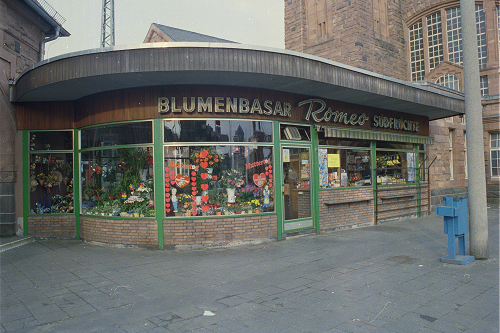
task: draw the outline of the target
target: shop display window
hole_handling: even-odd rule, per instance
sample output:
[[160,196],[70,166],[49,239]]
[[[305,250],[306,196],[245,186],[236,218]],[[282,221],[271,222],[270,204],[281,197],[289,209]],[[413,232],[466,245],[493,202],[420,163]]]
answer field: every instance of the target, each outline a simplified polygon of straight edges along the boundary
[[[265,143],[273,143],[273,129],[272,122],[266,121],[205,120],[169,120],[164,122],[164,160],[165,182],[165,216],[197,216],[247,214],[274,211],[273,156],[273,148]],[[207,144],[207,142],[226,142],[230,145]],[[179,146],[179,142],[187,143]]]
[[261,121],[242,121],[220,120],[180,120],[176,121],[164,121],[164,142],[250,142],[261,143],[272,142],[272,123]]
[[74,213],[73,186],[73,131],[41,131],[37,132],[30,132],[30,152],[29,156],[30,168],[30,214],[67,214]]
[[385,151],[377,151],[376,166],[377,180],[377,184],[381,185],[396,184],[416,183],[416,174],[417,170],[416,166],[415,153],[411,152]]
[[274,211],[273,150],[271,146],[233,145],[218,146],[164,146],[165,196],[165,208],[166,216],[202,216],[217,215],[250,214]]
[[[142,121],[98,126],[85,128],[80,131],[80,149],[88,149],[81,152],[80,158],[81,164],[80,170],[81,174],[81,214],[107,216],[136,217],[151,217],[155,215],[154,207],[153,150],[152,146],[153,138],[152,121]],[[122,147],[125,145],[136,145],[133,147]]]
[[424,153],[420,152],[419,155],[419,178],[420,182],[428,182],[428,163],[429,163],[427,159],[428,156],[427,153]]
[[371,178],[372,174],[370,150],[356,149],[325,148],[319,147],[320,188],[332,188],[358,186],[371,186],[372,183]]
[[38,131],[36,132],[30,132],[30,151],[58,151],[73,150],[73,131]]
[[383,148],[398,150],[406,150],[413,151],[414,149],[414,145],[410,143],[397,142],[381,141],[376,141],[376,149]]
[[351,139],[345,138],[339,138],[325,137],[324,132],[318,132],[318,135],[319,145],[327,146],[346,147],[369,148],[370,148],[370,141],[368,140]]
[[379,141],[376,142],[377,151],[376,154],[376,164],[377,184],[383,185],[415,183],[418,170],[419,170],[416,165],[416,156],[414,152],[414,145],[410,143]]
[[82,129],[80,132],[80,148],[82,149],[103,147],[110,146],[117,146],[133,144],[147,144],[153,142],[152,125],[152,121],[142,121],[140,122],[136,122],[96,126]]
[[280,124],[280,134],[281,140],[302,141],[311,141],[311,136],[310,127],[308,126],[302,126],[286,124],[282,124],[281,126]]
[[155,215],[154,206],[153,147],[136,147],[132,148],[106,149],[81,152],[82,214],[87,214],[105,216],[138,217],[151,217]]

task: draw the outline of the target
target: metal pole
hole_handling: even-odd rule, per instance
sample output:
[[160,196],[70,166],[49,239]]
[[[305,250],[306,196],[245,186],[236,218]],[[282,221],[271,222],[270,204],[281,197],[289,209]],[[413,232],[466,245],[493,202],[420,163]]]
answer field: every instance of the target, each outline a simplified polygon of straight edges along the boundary
[[468,186],[470,254],[477,259],[486,259],[488,256],[488,222],[487,215],[485,169],[483,135],[482,112],[478,58],[478,51],[475,12],[475,2],[472,0],[460,0],[461,10],[462,41],[464,56],[464,75],[465,107],[467,142],[468,180]]

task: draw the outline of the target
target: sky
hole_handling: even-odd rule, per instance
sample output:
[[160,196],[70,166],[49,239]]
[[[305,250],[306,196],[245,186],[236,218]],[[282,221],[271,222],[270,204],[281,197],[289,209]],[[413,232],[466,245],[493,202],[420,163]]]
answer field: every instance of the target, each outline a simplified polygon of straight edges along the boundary
[[[229,40],[243,44],[279,48],[284,48],[284,0],[114,0],[115,14],[115,45],[135,45],[143,42],[152,23],[160,24]],[[62,25],[71,35],[46,44],[46,50],[45,59],[67,53],[100,47],[100,39],[102,0],[45,0],[67,21]]]

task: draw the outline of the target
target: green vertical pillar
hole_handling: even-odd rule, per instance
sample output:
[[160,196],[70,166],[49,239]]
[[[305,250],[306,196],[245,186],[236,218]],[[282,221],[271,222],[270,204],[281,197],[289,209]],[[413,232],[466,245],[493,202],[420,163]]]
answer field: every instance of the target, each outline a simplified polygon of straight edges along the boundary
[[283,208],[283,203],[282,201],[283,197],[282,178],[283,180],[282,165],[282,155],[280,143],[280,126],[279,122],[275,121],[273,122],[274,132],[273,130],[274,147],[274,166],[273,168],[274,172],[275,204],[275,208],[277,216],[277,240],[282,240],[283,226],[284,217]]
[[75,129],[73,132],[73,199],[74,209],[76,228],[76,239],[80,240],[80,205],[81,199],[80,184],[80,172],[79,174],[80,167],[79,144],[79,130]]
[[421,200],[420,181],[420,175],[419,154],[419,146],[418,144],[414,144],[415,164],[416,183],[417,197],[417,217],[421,217]]
[[311,132],[312,148],[310,160],[311,160],[311,167],[310,171],[311,177],[310,182],[311,199],[313,219],[317,234],[320,234],[319,211],[319,151],[318,134],[314,126],[311,126]]
[[22,184],[23,202],[23,235],[28,237],[28,218],[30,211],[30,194],[31,190],[30,183],[30,164],[29,145],[30,141],[29,136],[29,131],[24,130],[22,135],[23,139],[23,157],[22,172],[23,176],[22,178],[23,186]]
[[371,143],[371,150],[372,180],[373,191],[374,209],[374,224],[377,224],[377,185],[378,187],[377,180],[377,172],[376,167],[377,169],[376,154],[376,141],[372,140]]
[[154,145],[153,149],[154,169],[154,189],[155,211],[155,217],[157,221],[158,237],[158,249],[164,249],[164,241],[163,224],[165,216],[164,199],[164,172],[163,149],[163,119],[153,119],[153,125]]

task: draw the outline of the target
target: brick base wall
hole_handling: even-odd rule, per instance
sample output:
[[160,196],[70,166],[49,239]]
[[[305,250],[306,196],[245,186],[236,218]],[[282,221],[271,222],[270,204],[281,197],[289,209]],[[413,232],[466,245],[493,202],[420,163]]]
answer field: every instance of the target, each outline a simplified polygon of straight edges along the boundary
[[[364,224],[374,224],[373,188],[365,189],[328,190],[319,192],[319,216],[320,230],[324,231]],[[355,201],[357,200],[371,200],[367,202],[340,203],[346,201]],[[335,205],[325,205],[325,203],[339,203]]]
[[221,244],[238,241],[248,241],[262,239],[277,238],[277,215],[266,215],[237,217],[237,215],[232,215],[225,218],[195,219],[172,219],[164,220],[164,246]]
[[[417,188],[416,186],[405,186],[403,187],[393,187],[379,188],[377,195],[377,221],[381,221],[410,216],[417,215],[418,211]],[[428,204],[428,192],[427,187],[422,187],[420,190],[420,214],[427,214],[429,209]]]
[[93,218],[80,216],[80,235],[82,240],[89,241],[93,241],[111,244],[146,246],[158,246],[158,234],[157,221],[148,219],[138,220],[129,220],[98,218]]
[[76,238],[76,220],[75,216],[29,216],[28,219],[28,235],[31,236],[46,238]]

